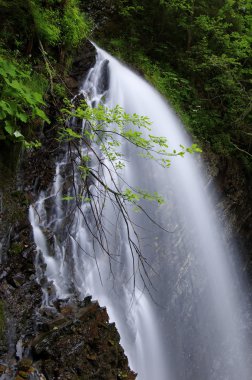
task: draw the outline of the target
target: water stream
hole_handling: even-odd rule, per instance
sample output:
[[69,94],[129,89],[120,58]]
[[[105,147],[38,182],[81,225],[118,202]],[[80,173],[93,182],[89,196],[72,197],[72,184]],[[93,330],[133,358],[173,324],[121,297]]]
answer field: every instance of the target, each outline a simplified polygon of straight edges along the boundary
[[[252,374],[251,351],[251,314],[245,298],[246,290],[235,258],[231,256],[222,229],[215,214],[199,157],[190,156],[173,158],[171,168],[165,169],[152,162],[137,156],[135,149],[126,144],[121,147],[128,162],[123,172],[124,180],[133,186],[160,193],[167,200],[163,206],[144,204],[146,211],[169,232],[164,231],[154,224],[143,214],[129,211],[138,233],[141,249],[150,266],[147,273],[151,282],[146,277],[142,279],[136,267],[134,278],[131,253],[125,224],[110,200],[104,200],[103,224],[109,240],[110,257],[102,251],[92,233],[96,226],[93,220],[89,202],[82,201],[78,208],[74,208],[73,202],[63,200],[65,195],[72,196],[76,190],[81,194],[81,182],[77,172],[73,173],[69,152],[57,162],[54,182],[48,192],[41,194],[37,202],[30,207],[30,218],[38,251],[36,264],[38,280],[43,286],[44,305],[50,306],[55,298],[77,297],[82,298],[90,294],[107,308],[111,321],[115,321],[121,337],[121,342],[129,359],[130,365],[138,374],[138,380],[249,380]],[[177,149],[180,145],[189,146],[191,142],[179,120],[161,96],[146,82],[103,50],[97,48],[97,58],[95,67],[91,69],[81,89],[90,105],[95,106],[101,102],[110,107],[120,104],[128,113],[148,116],[152,122],[153,134],[168,137],[170,149]],[[86,147],[82,147],[83,154],[90,154],[90,165],[99,172],[99,164]],[[101,196],[99,185],[90,183],[90,190],[94,196]],[[104,170],[101,174],[109,184],[109,173]]]

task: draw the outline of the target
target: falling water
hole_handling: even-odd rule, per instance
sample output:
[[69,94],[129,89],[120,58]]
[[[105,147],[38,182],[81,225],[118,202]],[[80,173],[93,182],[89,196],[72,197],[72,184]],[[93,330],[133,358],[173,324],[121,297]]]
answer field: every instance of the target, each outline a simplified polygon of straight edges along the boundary
[[[106,199],[103,221],[111,257],[103,252],[91,232],[96,228],[92,217],[89,203],[83,201],[76,210],[70,201],[64,201],[64,195],[74,195],[73,184],[77,193],[81,193],[81,184],[77,173],[72,173],[69,153],[57,163],[54,183],[47,193],[42,193],[36,204],[30,207],[30,218],[37,247],[37,269],[38,281],[43,285],[44,305],[51,306],[55,297],[62,298],[73,296],[82,298],[90,294],[108,308],[110,319],[116,323],[121,336],[121,341],[133,369],[137,372],[139,380],[250,380],[252,372],[249,335],[251,316],[244,298],[245,289],[224,239],[224,233],[215,215],[202,170],[202,165],[199,158],[190,156],[174,158],[170,169],[165,169],[136,155],[135,149],[123,145],[122,149],[128,160],[123,173],[125,181],[133,186],[160,193],[166,200],[166,204],[158,207],[150,204],[143,205],[147,212],[163,229],[154,224],[142,213],[130,213],[139,237],[142,252],[150,267],[144,281],[137,271],[133,274],[132,260],[125,225],[110,201]],[[168,138],[170,150],[178,149],[179,145],[189,146],[191,142],[179,121],[162,97],[146,82],[104,51],[98,48],[96,66],[90,70],[81,90],[90,105],[95,106],[101,102],[110,107],[120,104],[128,113],[149,116],[154,134]],[[90,154],[90,166],[99,171],[99,164],[87,147],[82,147],[84,154]],[[100,195],[97,189],[98,185],[90,184],[90,190],[94,196]],[[104,180],[109,183],[109,174],[103,171]]]

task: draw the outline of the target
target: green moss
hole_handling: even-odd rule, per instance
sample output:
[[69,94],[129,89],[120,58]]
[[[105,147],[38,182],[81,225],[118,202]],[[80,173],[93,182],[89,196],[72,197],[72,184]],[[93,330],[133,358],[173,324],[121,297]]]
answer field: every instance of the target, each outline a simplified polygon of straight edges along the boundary
[[23,250],[24,249],[23,244],[22,242],[16,242],[12,243],[12,244],[9,250],[10,253],[16,255],[20,254]]

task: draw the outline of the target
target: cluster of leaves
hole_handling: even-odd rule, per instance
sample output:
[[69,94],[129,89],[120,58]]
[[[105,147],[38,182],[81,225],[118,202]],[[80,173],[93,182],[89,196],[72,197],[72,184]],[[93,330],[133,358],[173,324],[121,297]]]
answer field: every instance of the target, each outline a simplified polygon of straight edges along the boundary
[[65,49],[73,49],[79,45],[82,40],[86,38],[90,31],[90,23],[84,14],[80,12],[77,0],[57,1],[50,1],[47,6],[43,5],[41,1],[37,0],[29,0],[29,4],[34,22],[35,31],[39,39],[46,44],[60,46]]
[[[161,205],[164,201],[160,195],[156,193],[151,194],[141,189],[135,189],[129,187],[121,191],[115,184],[121,176],[120,172],[125,166],[125,157],[121,147],[122,143],[129,144],[135,148],[139,156],[147,159],[151,159],[163,167],[169,167],[171,163],[170,158],[176,156],[183,156],[187,153],[192,153],[201,152],[201,149],[195,144],[189,147],[180,146],[180,150],[169,151],[168,140],[164,137],[156,136],[151,133],[151,121],[146,117],[135,114],[131,115],[126,113],[120,106],[109,108],[100,104],[97,108],[93,108],[87,105],[84,100],[77,109],[72,109],[72,104],[61,111],[65,117],[65,125],[70,118],[85,120],[85,124],[81,131],[77,131],[68,126],[62,129],[61,134],[61,138],[65,141],[81,143],[88,148],[86,154],[80,156],[81,162],[79,166],[85,181],[90,176],[96,179],[100,184],[114,195],[135,204],[142,199],[156,202]],[[88,166],[91,151],[94,155],[102,168],[102,170],[96,170]],[[114,188],[108,187],[99,173],[109,171],[109,177],[113,177]]]
[[3,140],[8,139],[14,141],[24,141],[25,129],[27,132],[28,126],[32,127],[32,123],[36,121],[36,123],[45,121],[49,123],[49,120],[42,108],[45,104],[43,97],[43,93],[33,90],[32,87],[31,71],[27,68],[25,70],[18,65],[11,62],[5,56],[0,56],[0,139]]
[[31,50],[34,44],[38,47],[36,42],[39,38],[46,46],[57,46],[63,49],[72,49],[78,46],[81,41],[86,37],[90,31],[91,25],[85,14],[80,11],[78,0],[53,0],[49,1],[37,0],[14,0],[10,2],[0,0],[0,21],[1,39],[5,42],[7,46],[13,48]]
[[191,0],[155,0],[151,2],[144,0],[117,0],[114,5],[117,10],[112,12],[113,21],[106,27],[106,34],[97,33],[98,38],[102,39],[102,43],[128,62],[132,63],[147,75],[148,79],[171,101],[184,121],[194,134],[201,140],[212,146],[213,150],[222,155],[239,155],[242,160],[251,163],[251,48],[252,36],[251,29],[252,23],[251,8],[251,2],[247,0],[215,0],[210,3],[205,0],[198,2]]
[[[44,111],[47,105],[45,101],[57,102],[56,97],[61,98],[65,97],[65,87],[60,77],[63,73],[58,63],[64,63],[67,51],[67,57],[72,57],[70,51],[77,47],[90,31],[90,23],[80,10],[78,0],[27,0],[23,1],[19,0],[8,1],[0,0],[0,111],[0,139],[7,141],[24,141],[32,135],[31,131],[37,129],[45,122],[50,123]],[[36,142],[28,146],[39,145]]]

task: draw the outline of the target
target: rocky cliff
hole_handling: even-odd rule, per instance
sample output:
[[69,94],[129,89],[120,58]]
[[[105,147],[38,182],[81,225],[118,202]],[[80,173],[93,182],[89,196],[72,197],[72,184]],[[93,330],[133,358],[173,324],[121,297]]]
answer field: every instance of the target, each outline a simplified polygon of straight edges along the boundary
[[[42,306],[42,291],[36,279],[36,273],[34,263],[36,259],[36,251],[28,216],[29,205],[35,200],[41,190],[45,189],[53,179],[55,162],[56,157],[62,153],[63,149],[55,138],[58,125],[57,118],[61,104],[52,102],[49,112],[52,125],[45,125],[39,137],[42,142],[42,146],[39,150],[24,152],[17,148],[14,155],[14,147],[6,148],[2,147],[0,161],[0,240],[1,244],[0,263],[0,380],[13,379],[17,380],[28,379],[83,379],[106,380],[135,379],[136,375],[128,368],[128,362],[120,343],[120,338],[114,324],[110,324],[106,309],[102,308],[89,297],[83,300],[71,299],[59,300],[55,302],[54,307],[47,308]],[[73,63],[70,74],[64,76],[64,80],[72,96],[76,94],[80,82],[94,62],[95,58],[95,51],[92,45],[87,42],[79,51]]]

